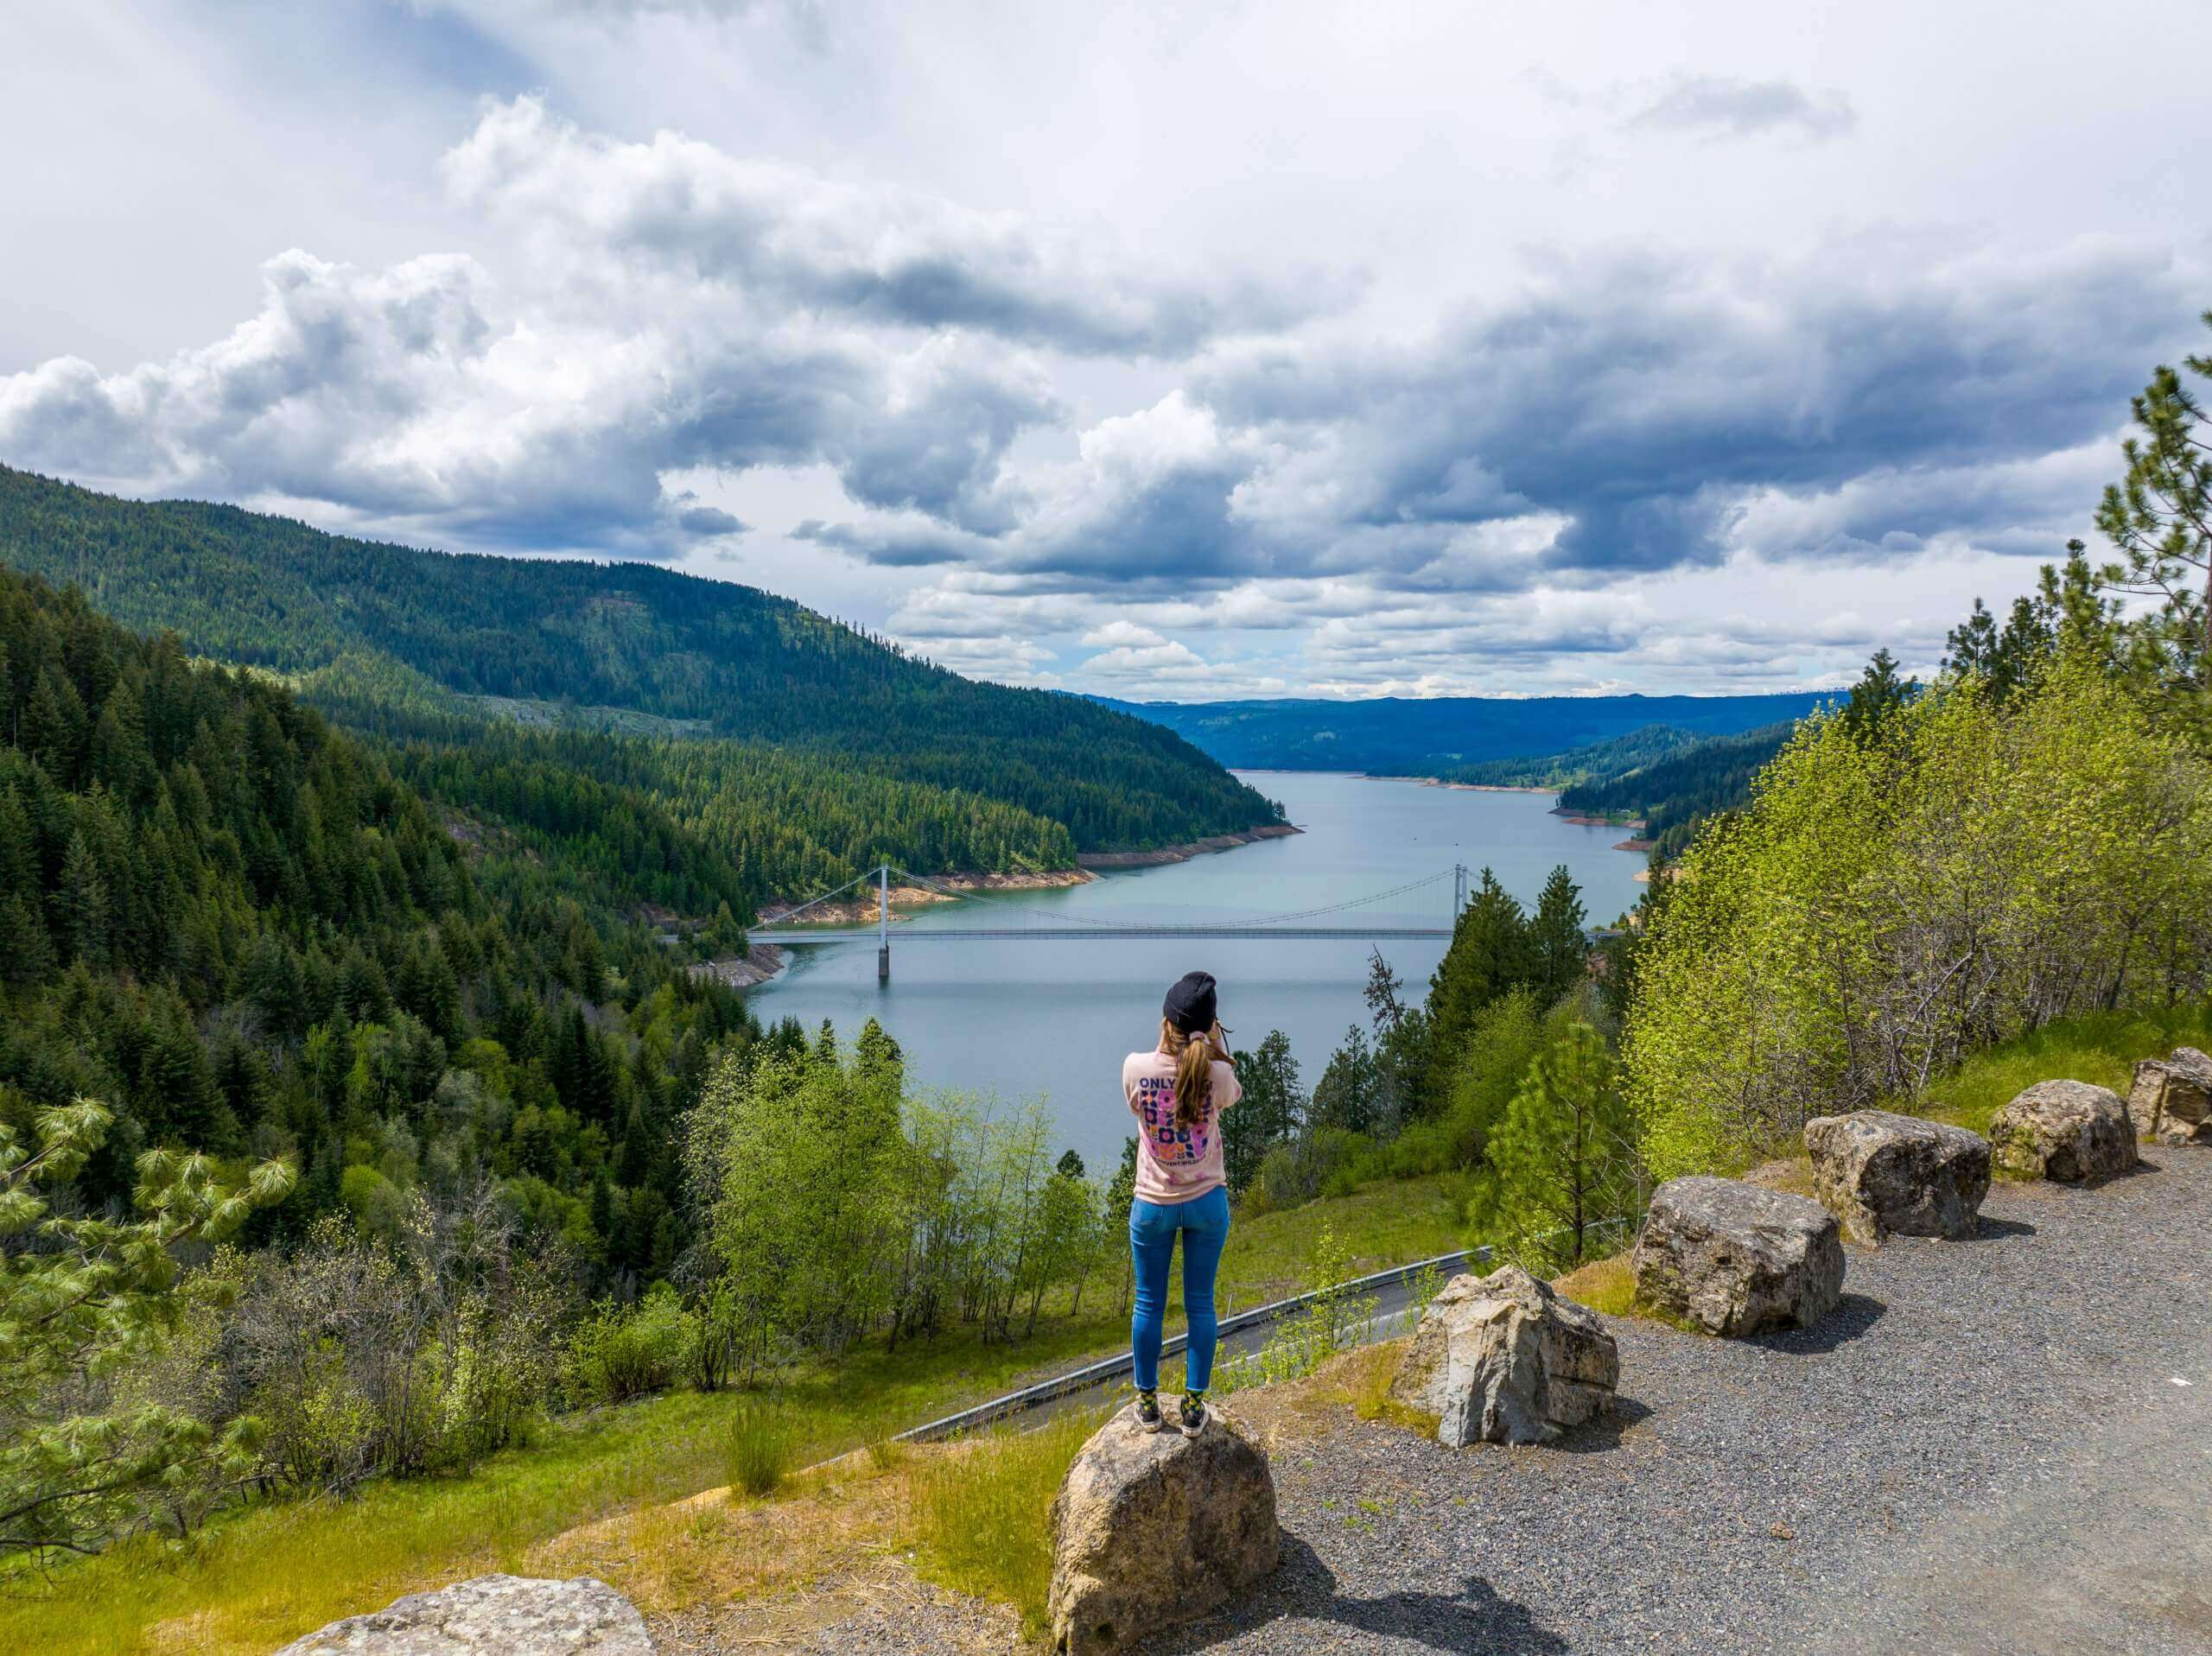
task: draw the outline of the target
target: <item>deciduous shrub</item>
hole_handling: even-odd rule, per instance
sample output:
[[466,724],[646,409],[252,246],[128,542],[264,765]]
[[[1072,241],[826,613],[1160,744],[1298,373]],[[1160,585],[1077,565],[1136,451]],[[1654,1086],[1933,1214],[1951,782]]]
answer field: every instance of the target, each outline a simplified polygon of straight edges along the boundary
[[2063,655],[2002,702],[1974,679],[1955,678],[1870,722],[1837,714],[1808,719],[1759,780],[1749,809],[1711,826],[1684,860],[1641,968],[1624,1047],[1646,1154],[1658,1177],[1742,1163],[1795,1136],[1808,1115],[1922,1096],[1930,1079],[1975,1050],[2074,1013],[2171,1005],[2204,993],[2212,936],[2212,791],[2206,765],[2127,687],[2091,661]]
[[696,1361],[700,1332],[697,1319],[684,1307],[672,1286],[660,1283],[632,1306],[604,1305],[578,1327],[570,1342],[569,1382],[572,1393],[581,1401],[613,1405],[671,1386],[691,1371]]

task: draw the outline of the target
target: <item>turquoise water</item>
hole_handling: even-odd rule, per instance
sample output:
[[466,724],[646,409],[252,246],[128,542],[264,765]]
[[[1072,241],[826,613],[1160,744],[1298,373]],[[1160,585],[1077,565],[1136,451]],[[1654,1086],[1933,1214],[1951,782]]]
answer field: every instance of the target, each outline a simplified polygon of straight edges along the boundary
[[[1206,969],[1220,980],[1222,1017],[1239,1046],[1282,1028],[1310,1088],[1351,1021],[1363,1021],[1368,945],[1329,940],[1002,940],[901,943],[894,930],[892,981],[879,987],[873,945],[792,949],[791,968],[750,997],[763,1020],[796,1016],[811,1030],[827,1018],[849,1038],[873,1014],[903,1047],[913,1082],[988,1093],[1008,1103],[1042,1096],[1060,1130],[1055,1150],[1073,1146],[1094,1171],[1110,1171],[1130,1121],[1118,1090],[1122,1056],[1154,1039],[1164,988],[1188,969]],[[1421,888],[1315,924],[1448,925],[1454,862],[1491,866],[1508,891],[1530,904],[1551,868],[1563,862],[1580,885],[1593,924],[1609,921],[1635,902],[1643,857],[1614,850],[1623,829],[1573,826],[1550,814],[1551,795],[1446,790],[1404,781],[1311,772],[1243,772],[1244,780],[1283,804],[1303,834],[1161,867],[1109,872],[1084,887],[988,895],[917,916],[915,929],[1102,920],[1172,923],[1243,920],[1315,909],[1438,876]],[[1442,937],[1387,942],[1383,955],[1417,993],[1423,993],[1447,941]]]

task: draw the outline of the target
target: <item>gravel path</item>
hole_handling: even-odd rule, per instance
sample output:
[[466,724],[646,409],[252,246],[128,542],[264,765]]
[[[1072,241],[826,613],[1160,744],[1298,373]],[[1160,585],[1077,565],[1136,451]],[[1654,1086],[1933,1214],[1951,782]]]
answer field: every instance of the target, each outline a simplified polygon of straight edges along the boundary
[[[1747,1342],[1710,1340],[1635,1321],[1614,1321],[1623,1369],[1617,1415],[1546,1448],[1449,1450],[1405,1431],[1332,1412],[1332,1430],[1274,1450],[1286,1558],[1275,1578],[1230,1615],[1156,1637],[1142,1656],[1223,1653],[1463,1653],[1522,1656],[1605,1652],[1964,1653],[2212,1653],[2212,1150],[2154,1149],[2140,1172],[2094,1191],[2001,1183],[1990,1193],[1978,1239],[1850,1249],[1843,1304],[1815,1330]],[[663,1618],[653,1629],[669,1650],[791,1649],[948,1656],[1016,1648],[1008,1613],[919,1587],[887,1559],[881,1574],[769,1635],[726,1619]]]
[[1909,1239],[1850,1253],[1843,1305],[1815,1330],[1738,1343],[1619,1321],[1622,1404],[1617,1418],[1548,1448],[1450,1450],[1399,1430],[1356,1423],[1275,1456],[1287,1558],[1273,1583],[1231,1616],[1154,1640],[1149,1656],[1186,1652],[1979,1651],[2212,1652],[2212,1152],[2155,1150],[2141,1172],[2095,1191],[2004,1184],[1991,1192],[1980,1239],[1948,1244]]

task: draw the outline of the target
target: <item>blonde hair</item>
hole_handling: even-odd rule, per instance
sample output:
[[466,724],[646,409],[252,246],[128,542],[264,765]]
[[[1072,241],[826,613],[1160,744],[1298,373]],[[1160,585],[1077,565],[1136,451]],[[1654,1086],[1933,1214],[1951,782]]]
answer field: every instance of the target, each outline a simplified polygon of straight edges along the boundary
[[1198,1122],[1211,1094],[1212,1051],[1209,1035],[1202,1032],[1185,1035],[1176,1028],[1172,1020],[1162,1018],[1159,1050],[1177,1058],[1175,1088],[1177,1104],[1174,1124],[1180,1129],[1187,1129]]

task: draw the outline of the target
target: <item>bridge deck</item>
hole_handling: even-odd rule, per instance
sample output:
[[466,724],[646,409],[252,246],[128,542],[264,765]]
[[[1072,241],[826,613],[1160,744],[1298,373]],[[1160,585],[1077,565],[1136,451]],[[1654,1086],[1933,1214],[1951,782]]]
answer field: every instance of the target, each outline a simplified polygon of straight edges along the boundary
[[[1109,941],[1148,938],[1217,938],[1333,940],[1357,942],[1406,938],[1450,938],[1452,927],[1332,927],[1236,925],[1194,925],[970,928],[893,926],[890,937],[898,943],[962,940]],[[785,944],[875,943],[879,936],[875,929],[777,930],[757,928],[750,934],[754,941]]]

